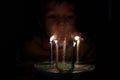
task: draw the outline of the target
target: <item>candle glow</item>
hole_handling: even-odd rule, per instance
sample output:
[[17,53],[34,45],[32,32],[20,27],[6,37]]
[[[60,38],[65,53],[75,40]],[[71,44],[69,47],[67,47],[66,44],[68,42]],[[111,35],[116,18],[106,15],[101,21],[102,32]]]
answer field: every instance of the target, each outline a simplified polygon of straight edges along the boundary
[[50,41],[51,43],[54,39],[54,35],[50,37]]
[[78,40],[81,38],[79,36],[74,36],[76,37],[73,39]]

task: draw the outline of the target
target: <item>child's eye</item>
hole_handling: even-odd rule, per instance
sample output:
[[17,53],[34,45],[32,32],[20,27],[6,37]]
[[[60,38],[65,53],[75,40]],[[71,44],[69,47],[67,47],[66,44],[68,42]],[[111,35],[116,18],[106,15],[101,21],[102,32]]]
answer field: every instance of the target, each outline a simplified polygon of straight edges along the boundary
[[56,19],[58,17],[54,15],[49,15],[48,18],[51,19]]
[[72,15],[67,16],[68,19],[73,19],[75,17]]

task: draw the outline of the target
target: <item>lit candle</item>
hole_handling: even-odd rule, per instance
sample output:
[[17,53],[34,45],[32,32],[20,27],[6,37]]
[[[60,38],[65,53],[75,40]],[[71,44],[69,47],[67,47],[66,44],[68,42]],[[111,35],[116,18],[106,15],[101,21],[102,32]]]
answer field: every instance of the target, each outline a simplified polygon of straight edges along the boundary
[[52,65],[53,61],[53,51],[52,46],[52,42],[54,39],[54,35],[50,37],[50,41],[51,47],[51,56],[50,54],[51,58],[50,56],[51,61],[50,59]]
[[58,68],[58,42],[59,41],[55,40],[56,48],[56,68]]
[[75,36],[75,39],[77,42],[76,55],[76,64],[79,64],[79,51],[80,41],[80,37],[79,36]]
[[63,43],[63,63],[65,63],[65,57],[66,45],[66,38]]
[[72,55],[72,68],[74,68],[74,64],[75,58],[75,47],[76,43],[77,42],[73,41],[73,47],[72,52],[73,50]]

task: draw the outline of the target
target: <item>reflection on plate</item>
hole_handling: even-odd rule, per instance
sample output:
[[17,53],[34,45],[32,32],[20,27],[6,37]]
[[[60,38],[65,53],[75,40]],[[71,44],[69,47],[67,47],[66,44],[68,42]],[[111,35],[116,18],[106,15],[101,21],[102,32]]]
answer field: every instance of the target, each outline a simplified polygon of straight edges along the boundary
[[[34,68],[38,70],[39,71],[49,72],[56,73],[60,73],[62,72],[57,69],[56,68],[54,63],[52,64],[51,64],[47,61],[45,62],[34,64]],[[69,73],[78,73],[82,72],[91,71],[95,69],[95,66],[90,64],[80,64],[78,65],[74,65],[74,69],[70,70]]]
[[78,64],[80,65],[75,65],[75,68],[74,68],[72,73],[76,73],[88,71],[91,71],[95,69],[95,66],[94,65],[86,64]]

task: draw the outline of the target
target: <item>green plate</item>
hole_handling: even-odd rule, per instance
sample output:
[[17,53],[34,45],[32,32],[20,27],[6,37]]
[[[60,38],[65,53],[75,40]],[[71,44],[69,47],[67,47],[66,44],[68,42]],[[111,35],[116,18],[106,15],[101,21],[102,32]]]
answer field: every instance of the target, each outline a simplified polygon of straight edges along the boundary
[[[95,69],[95,66],[90,64],[84,64],[74,65],[74,69],[71,68],[70,65],[71,64],[66,64],[70,62],[67,62],[67,63],[63,65],[64,64],[59,63],[59,67],[60,69],[58,69],[55,67],[55,63],[51,64],[50,62],[46,61],[45,62],[34,64],[34,68],[38,70],[39,71],[49,72],[56,73],[67,73],[65,72],[72,73],[78,73],[82,72],[91,71]],[[69,68],[68,69],[68,70],[65,69]],[[60,70],[61,69],[62,69],[62,71]]]

